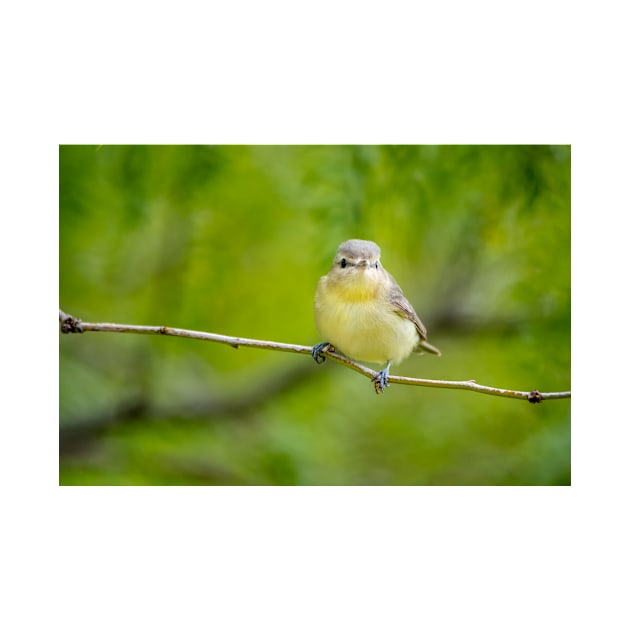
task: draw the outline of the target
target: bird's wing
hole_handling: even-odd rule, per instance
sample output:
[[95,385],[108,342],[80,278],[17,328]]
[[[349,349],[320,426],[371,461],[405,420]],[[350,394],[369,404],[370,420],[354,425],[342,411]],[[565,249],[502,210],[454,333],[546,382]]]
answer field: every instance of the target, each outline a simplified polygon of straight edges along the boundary
[[401,288],[392,276],[387,271],[391,284],[389,298],[390,302],[396,313],[405,318],[409,319],[415,326],[421,342],[427,340],[427,332],[424,325],[409,302],[404,295]]

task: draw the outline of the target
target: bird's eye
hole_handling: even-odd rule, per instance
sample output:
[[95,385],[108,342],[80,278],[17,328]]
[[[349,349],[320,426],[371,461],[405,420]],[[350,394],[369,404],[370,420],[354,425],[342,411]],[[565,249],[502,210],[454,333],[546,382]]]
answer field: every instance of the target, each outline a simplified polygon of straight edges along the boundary
[[344,258],[342,258],[340,262],[340,266],[343,268],[345,268],[347,265],[347,260]]
[[375,268],[377,269],[379,268],[379,264],[377,260],[375,263]]

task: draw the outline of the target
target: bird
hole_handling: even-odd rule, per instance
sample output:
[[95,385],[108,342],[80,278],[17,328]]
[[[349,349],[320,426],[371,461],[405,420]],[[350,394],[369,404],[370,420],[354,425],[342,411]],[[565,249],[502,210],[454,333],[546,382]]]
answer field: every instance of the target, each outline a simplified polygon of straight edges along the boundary
[[314,300],[314,318],[320,337],[326,340],[312,347],[312,356],[318,364],[325,361],[324,350],[331,349],[337,350],[353,360],[386,365],[373,378],[376,393],[382,393],[389,385],[388,380],[390,368],[407,358],[412,352],[421,353],[427,352],[439,356],[442,352],[427,341],[427,330],[395,279],[383,266],[380,260],[381,249],[374,241],[351,239],[340,244],[336,252],[330,271],[319,279]]

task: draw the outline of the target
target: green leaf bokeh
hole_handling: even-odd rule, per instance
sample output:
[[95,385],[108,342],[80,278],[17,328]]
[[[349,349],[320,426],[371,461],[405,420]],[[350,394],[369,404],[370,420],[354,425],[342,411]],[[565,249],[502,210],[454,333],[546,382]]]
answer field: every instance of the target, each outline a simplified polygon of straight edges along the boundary
[[[327,271],[338,244],[349,238],[367,238],[380,244],[384,266],[393,273],[429,330],[429,340],[442,349],[443,357],[413,356],[392,371],[397,374],[448,380],[475,379],[478,383],[511,389],[553,391],[570,389],[570,146],[60,146],[60,308],[86,321],[169,326],[308,345],[319,342],[313,322],[312,302],[317,279]],[[330,361],[318,367],[309,357],[158,336],[90,333],[60,337],[60,484],[392,484],[570,484],[570,400],[548,401],[538,405],[468,392],[393,385],[379,397],[367,379]]]

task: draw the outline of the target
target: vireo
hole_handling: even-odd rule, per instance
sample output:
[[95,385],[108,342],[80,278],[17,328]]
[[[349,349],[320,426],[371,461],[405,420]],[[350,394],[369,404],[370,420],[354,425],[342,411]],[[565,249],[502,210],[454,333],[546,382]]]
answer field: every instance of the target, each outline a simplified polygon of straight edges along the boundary
[[322,338],[328,340],[313,346],[312,357],[320,364],[326,359],[320,352],[331,345],[353,360],[387,364],[373,379],[377,393],[382,393],[387,386],[390,366],[399,363],[413,352],[421,353],[425,351],[440,356],[440,351],[428,343],[426,329],[394,278],[385,270],[380,261],[380,249],[375,242],[353,239],[340,244],[328,275],[319,278],[314,303],[315,323]]

